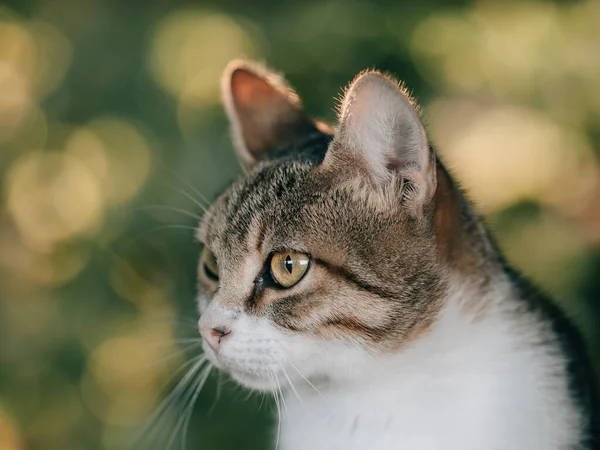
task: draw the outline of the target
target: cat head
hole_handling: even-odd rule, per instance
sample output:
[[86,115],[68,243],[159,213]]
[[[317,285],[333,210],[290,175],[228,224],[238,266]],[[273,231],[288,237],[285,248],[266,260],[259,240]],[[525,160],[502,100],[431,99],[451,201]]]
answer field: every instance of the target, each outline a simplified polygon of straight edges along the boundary
[[437,204],[439,170],[416,107],[404,87],[390,77],[374,71],[360,73],[347,89],[339,107],[339,122],[334,130],[310,118],[302,108],[298,97],[281,77],[256,64],[238,61],[230,64],[223,77],[222,91],[236,150],[248,169],[246,175],[227,189],[212,205],[199,227],[198,238],[204,245],[199,270],[199,324],[208,358],[244,385],[258,389],[274,389],[295,379],[334,379],[353,376],[368,367],[367,361],[399,350],[426,331],[441,309],[445,286],[440,254],[444,245],[439,236],[439,224],[445,220]]

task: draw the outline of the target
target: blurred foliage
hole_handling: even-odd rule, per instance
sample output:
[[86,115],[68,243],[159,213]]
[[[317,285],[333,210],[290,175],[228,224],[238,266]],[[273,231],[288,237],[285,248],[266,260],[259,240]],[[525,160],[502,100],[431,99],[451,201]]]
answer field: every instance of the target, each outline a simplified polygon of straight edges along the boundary
[[[600,365],[599,305],[600,277],[600,3],[594,1],[562,2],[338,2],[283,1],[260,4],[240,0],[219,2],[84,0],[15,0],[0,6],[0,178],[2,194],[0,216],[0,450],[38,450],[123,449],[177,380],[176,371],[192,353],[176,340],[195,337],[194,281],[198,249],[192,230],[202,212],[202,196],[212,198],[241,172],[232,152],[218,91],[220,74],[227,61],[240,55],[257,58],[284,72],[313,115],[334,121],[333,99],[360,69],[378,67],[403,79],[423,106],[430,133],[442,155],[487,216],[511,261],[557,297],[586,333],[596,366]],[[273,403],[245,393],[213,375],[200,395],[190,425],[188,449],[270,448]],[[148,431],[159,448],[166,448],[184,405],[176,405]]]

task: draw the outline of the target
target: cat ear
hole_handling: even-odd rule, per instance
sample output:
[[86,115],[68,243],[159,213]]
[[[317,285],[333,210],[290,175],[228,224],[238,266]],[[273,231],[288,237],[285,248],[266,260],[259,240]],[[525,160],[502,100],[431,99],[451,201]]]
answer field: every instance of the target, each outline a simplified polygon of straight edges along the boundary
[[316,126],[307,116],[301,106],[299,98],[281,77],[256,63],[240,60],[229,63],[222,78],[222,94],[227,114],[231,124],[234,144],[239,155],[245,163],[250,165],[262,160],[276,157],[297,139],[317,130]]
[[381,186],[400,176],[409,184],[411,196],[416,200],[423,203],[431,199],[436,187],[434,155],[430,149],[425,130],[420,120],[416,107],[404,88],[392,79],[378,72],[367,72],[358,76],[351,84],[345,94],[339,110],[339,127],[324,163],[331,167],[337,164],[344,164],[347,171],[347,164],[358,165],[361,172],[365,172],[373,184]]

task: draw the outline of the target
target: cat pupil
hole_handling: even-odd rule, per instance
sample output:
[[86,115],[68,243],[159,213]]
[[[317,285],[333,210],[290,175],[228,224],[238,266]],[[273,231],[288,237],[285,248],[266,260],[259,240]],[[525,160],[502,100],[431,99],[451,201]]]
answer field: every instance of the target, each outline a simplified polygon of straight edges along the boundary
[[287,255],[285,261],[285,266],[288,271],[290,274],[292,273],[293,265],[291,258],[289,255]]

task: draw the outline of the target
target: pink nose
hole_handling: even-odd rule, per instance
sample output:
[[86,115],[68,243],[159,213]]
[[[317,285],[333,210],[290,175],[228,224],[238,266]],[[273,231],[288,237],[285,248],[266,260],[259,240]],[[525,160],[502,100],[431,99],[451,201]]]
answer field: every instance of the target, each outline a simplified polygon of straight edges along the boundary
[[223,339],[231,333],[231,330],[226,327],[218,327],[210,328],[202,327],[200,329],[200,333],[203,338],[210,348],[216,353],[218,353],[220,344],[222,339]]

